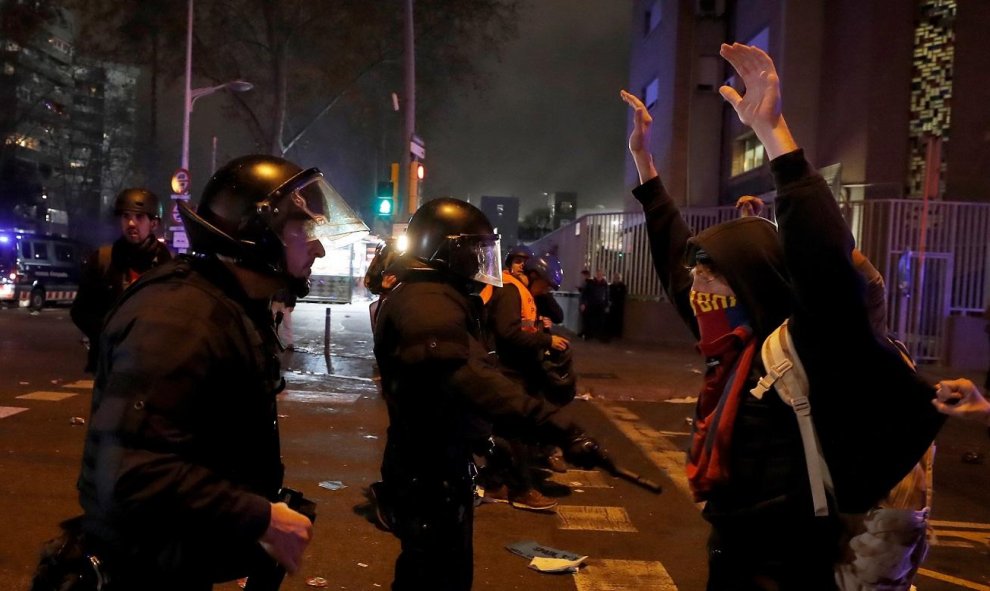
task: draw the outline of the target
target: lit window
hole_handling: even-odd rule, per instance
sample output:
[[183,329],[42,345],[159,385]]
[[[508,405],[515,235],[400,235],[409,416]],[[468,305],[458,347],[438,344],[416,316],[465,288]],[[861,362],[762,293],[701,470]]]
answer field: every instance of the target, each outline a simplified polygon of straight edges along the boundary
[[733,145],[732,172],[733,177],[758,168],[762,166],[766,158],[764,148],[756,136],[751,133],[737,139]]
[[662,19],[662,11],[661,0],[655,0],[651,6],[645,12],[644,24],[645,28],[644,35],[649,35],[660,23]]
[[657,102],[659,97],[659,82],[657,78],[654,78],[650,83],[645,86],[642,92],[643,102],[647,109],[651,109]]

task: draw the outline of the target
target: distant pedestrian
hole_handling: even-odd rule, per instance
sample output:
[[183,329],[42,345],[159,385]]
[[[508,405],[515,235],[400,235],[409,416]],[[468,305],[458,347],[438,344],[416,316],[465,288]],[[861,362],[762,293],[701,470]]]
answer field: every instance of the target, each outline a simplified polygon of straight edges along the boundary
[[622,274],[618,272],[614,272],[609,287],[609,299],[608,326],[611,336],[618,338],[623,337],[624,327],[625,305],[628,291],[627,287],[622,278]]
[[150,191],[142,188],[128,188],[117,194],[114,206],[114,215],[118,218],[121,235],[115,242],[100,247],[84,263],[78,292],[70,310],[70,317],[87,338],[89,346],[85,371],[95,374],[99,343],[99,337],[106,315],[127,287],[133,283],[142,273],[171,259],[172,255],[164,244],[158,241],[156,232],[160,224],[162,208],[158,197]]
[[595,339],[608,340],[608,333],[605,326],[609,303],[609,295],[608,284],[605,278],[603,270],[597,269],[594,277],[586,279],[580,296],[580,310],[584,319],[583,332],[585,339]]

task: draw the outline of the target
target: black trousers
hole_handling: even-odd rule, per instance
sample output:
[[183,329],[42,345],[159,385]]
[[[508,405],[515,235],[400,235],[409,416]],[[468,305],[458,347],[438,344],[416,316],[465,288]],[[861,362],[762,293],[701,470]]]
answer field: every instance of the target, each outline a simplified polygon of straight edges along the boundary
[[836,589],[833,571],[838,555],[839,524],[834,518],[775,514],[769,515],[758,514],[720,522],[717,526],[713,525],[708,545],[709,559],[709,578],[706,591],[831,591]]
[[473,481],[465,465],[464,474],[449,475],[445,478],[415,478],[397,485],[395,509],[396,525],[395,532],[401,543],[401,551],[396,563],[392,591],[470,591],[473,579]]

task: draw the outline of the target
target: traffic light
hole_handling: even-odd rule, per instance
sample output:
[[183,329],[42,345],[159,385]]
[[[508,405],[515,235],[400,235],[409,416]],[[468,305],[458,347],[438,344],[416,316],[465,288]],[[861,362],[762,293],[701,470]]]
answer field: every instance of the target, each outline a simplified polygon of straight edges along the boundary
[[394,209],[394,199],[393,186],[391,182],[378,182],[377,198],[375,212],[379,217],[392,217]]
[[425,167],[423,163],[419,161],[414,160],[410,163],[409,172],[409,192],[408,213],[414,214],[419,205],[421,184],[425,176]]

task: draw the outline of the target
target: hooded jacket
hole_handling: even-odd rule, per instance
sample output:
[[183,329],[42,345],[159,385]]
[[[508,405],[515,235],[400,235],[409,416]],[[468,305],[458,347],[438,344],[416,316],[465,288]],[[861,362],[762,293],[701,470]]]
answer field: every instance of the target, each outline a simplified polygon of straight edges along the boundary
[[[927,449],[944,420],[930,403],[934,389],[915,374],[890,344],[877,339],[869,321],[863,279],[852,263],[853,237],[823,179],[807,162],[799,149],[770,162],[778,192],[776,204],[778,233],[767,220],[743,218],[716,225],[693,237],[658,177],[647,181],[632,192],[644,208],[654,266],[676,309],[697,337],[699,331],[688,300],[692,279],[685,263],[692,251],[703,247],[749,313],[756,336],[761,340],[789,316],[795,345],[809,377],[812,415],[835,486],[835,500],[841,511],[856,513],[871,509],[914,466]],[[729,512],[746,511],[789,497],[801,506],[809,496],[803,457],[787,447],[801,448],[793,414],[775,395],[759,401],[747,396],[736,424],[732,481],[716,505]]]

